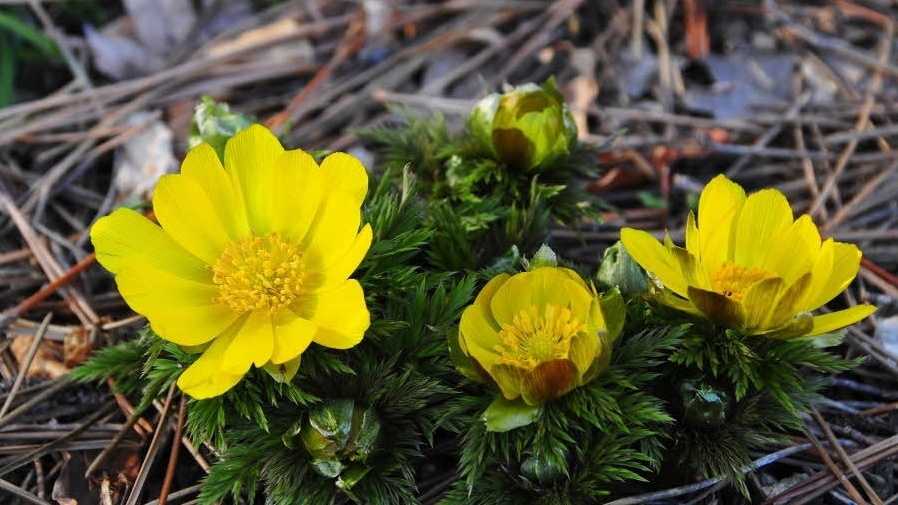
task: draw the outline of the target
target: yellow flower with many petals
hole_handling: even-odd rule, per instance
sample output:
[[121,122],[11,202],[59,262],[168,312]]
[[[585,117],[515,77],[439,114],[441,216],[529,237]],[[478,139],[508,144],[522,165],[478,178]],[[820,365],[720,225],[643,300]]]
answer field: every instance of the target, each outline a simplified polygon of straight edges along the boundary
[[160,226],[130,209],[119,209],[97,221],[90,231],[98,261],[113,274],[123,298],[136,311],[146,316],[153,330],[164,339],[189,349],[205,346],[201,356],[178,378],[180,388],[198,400],[219,395],[234,386],[253,365],[279,371],[281,375],[292,376],[305,349],[312,343],[340,349],[356,346],[371,323],[360,283],[349,278],[369,249],[373,232],[368,224],[361,229],[361,205],[368,190],[368,175],[358,159],[339,152],[324,159],[320,167],[309,154],[299,150],[285,151],[275,136],[261,125],[253,125],[235,135],[224,148],[224,168],[212,147],[204,143],[188,152],[180,173],[162,177],[154,191],[153,207]]
[[748,196],[739,185],[720,175],[713,179],[701,193],[697,219],[690,211],[686,226],[686,248],[677,247],[667,236],[663,244],[646,232],[627,228],[621,230],[621,239],[628,253],[664,287],[658,299],[664,304],[697,315],[703,315],[718,323],[745,333],[781,338],[818,335],[834,331],[859,321],[874,312],[875,306],[861,305],[824,315],[812,316],[809,311],[817,309],[843,291],[856,276],[862,254],[856,246],[828,239],[823,242],[816,226],[807,214],[793,221],[793,213],[784,195],[775,189],[765,189]]
[[459,348],[472,362],[484,381],[494,383],[508,401],[521,397],[527,405],[540,405],[551,399],[559,397],[592,379],[608,365],[613,337],[608,333],[599,298],[576,273],[568,269],[546,266],[512,276],[502,274],[492,279],[478,295],[473,305],[466,308],[462,315],[459,330]]

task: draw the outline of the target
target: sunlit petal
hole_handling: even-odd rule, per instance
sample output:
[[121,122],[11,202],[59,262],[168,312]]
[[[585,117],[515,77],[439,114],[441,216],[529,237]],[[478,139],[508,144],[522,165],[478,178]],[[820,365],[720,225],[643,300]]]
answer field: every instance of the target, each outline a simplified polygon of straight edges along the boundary
[[217,290],[211,283],[193,281],[181,278],[159,269],[131,260],[123,263],[122,273],[115,277],[120,292],[127,303],[136,311],[146,316],[156,333],[177,344],[187,346],[202,344],[209,341],[234,322],[239,316],[226,306],[215,301]]
[[275,364],[282,364],[299,356],[310,344],[319,327],[316,323],[297,316],[285,308],[274,316],[273,323],[274,345],[270,361]]
[[345,153],[338,152],[329,155],[322,161],[321,166],[326,183],[332,191],[342,193],[349,197],[349,201],[356,207],[360,206],[364,199],[368,189],[368,176],[365,168],[358,159]]
[[813,317],[813,328],[806,335],[813,336],[831,332],[853,324],[867,317],[876,311],[876,307],[871,305],[859,305],[846,309]]
[[318,325],[318,329],[314,337],[314,342],[327,347],[338,349],[344,349],[352,347],[359,342],[370,325],[370,315],[364,301],[364,294],[360,284],[355,280],[348,280],[340,286],[330,291],[317,294],[312,316],[308,319]]
[[670,252],[656,239],[650,234],[644,231],[624,227],[621,231],[621,240],[629,255],[641,266],[656,277],[669,289],[683,297],[687,296],[687,283],[679,268],[679,264]]
[[269,361],[272,355],[274,340],[271,316],[267,311],[254,311],[248,317],[240,328],[223,356],[221,368],[226,372],[235,373],[248,369],[250,364],[260,367]]
[[322,203],[325,193],[323,192],[324,182],[321,170],[309,154],[299,150],[284,151],[276,156],[273,162],[272,177],[273,185],[271,199],[271,213],[270,217],[272,230],[290,237],[299,243],[305,238]]
[[[720,174],[709,182],[700,195],[698,209],[698,224],[701,249],[701,259],[704,264],[712,268],[718,264],[731,259],[731,246],[734,241],[732,237],[734,228],[733,224],[737,213],[747,198],[742,187]],[[685,297],[685,291],[677,292]]]
[[121,208],[100,219],[91,227],[90,236],[95,248],[98,262],[111,272],[117,274],[122,271],[122,262],[136,260],[158,269],[182,278],[202,282],[209,279],[209,273],[202,261],[175,242],[163,229],[135,211],[125,208]]
[[222,363],[225,353],[233,338],[235,331],[229,331],[216,338],[200,357],[182,373],[177,382],[178,387],[195,399],[204,399],[219,396],[237,384],[249,368],[249,363],[243,372],[227,372],[222,369]]
[[779,191],[772,189],[766,189],[753,194],[747,198],[738,215],[735,230],[734,263],[747,267],[763,266],[771,245],[792,223],[792,211],[784,195]]
[[803,310],[814,310],[826,303],[845,290],[857,274],[862,256],[861,252],[855,245],[837,242],[828,239],[824,245],[830,245],[832,254],[832,261],[827,270],[823,270],[823,265],[814,267],[814,275],[819,277],[819,281],[814,283],[813,289],[809,289],[809,295],[802,305]]
[[278,166],[278,159],[284,150],[279,141],[269,130],[259,125],[252,125],[236,134],[226,144],[224,153],[225,167],[232,180],[233,187],[240,194],[245,205],[249,226],[256,234],[264,234],[272,231],[276,188],[279,181],[274,169]]

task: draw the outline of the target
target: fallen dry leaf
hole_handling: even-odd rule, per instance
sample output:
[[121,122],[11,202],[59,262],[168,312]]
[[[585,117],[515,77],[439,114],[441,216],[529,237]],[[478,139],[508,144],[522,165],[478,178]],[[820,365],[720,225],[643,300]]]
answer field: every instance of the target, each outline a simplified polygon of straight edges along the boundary
[[[64,352],[62,344],[44,339],[41,343],[30,365],[25,372],[25,377],[40,377],[57,378],[68,373],[70,369],[64,363]],[[28,351],[35,337],[11,334],[12,341],[10,349],[17,362],[21,365],[25,362]]]
[[147,200],[162,175],[177,170],[178,162],[173,153],[173,134],[166,124],[149,112],[138,112],[128,117],[126,124],[131,125],[149,123],[144,129],[129,139],[117,149],[115,157],[115,177],[114,184],[123,200]]

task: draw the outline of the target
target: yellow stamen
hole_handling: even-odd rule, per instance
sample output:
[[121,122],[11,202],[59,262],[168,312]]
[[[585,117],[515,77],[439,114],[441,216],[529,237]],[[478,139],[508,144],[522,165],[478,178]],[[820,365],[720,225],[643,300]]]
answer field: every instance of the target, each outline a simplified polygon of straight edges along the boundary
[[266,309],[272,312],[281,306],[289,304],[302,292],[303,276],[302,253],[298,244],[294,244],[275,233],[270,233],[263,236],[248,236],[230,243],[212,267],[213,281],[219,288],[218,301],[226,304],[238,312]]
[[494,347],[500,355],[496,360],[496,364],[510,364],[529,371],[546,362],[568,358],[571,340],[578,332],[585,330],[586,325],[577,321],[570,309],[551,305],[545,308],[544,314],[540,314],[535,305],[523,310],[514,316],[512,324],[503,326],[499,334],[502,343]]
[[714,269],[710,274],[710,279],[713,290],[730,298],[737,301],[741,301],[744,297],[749,287],[753,284],[761,280],[775,276],[775,274],[756,267],[748,267],[727,262]]

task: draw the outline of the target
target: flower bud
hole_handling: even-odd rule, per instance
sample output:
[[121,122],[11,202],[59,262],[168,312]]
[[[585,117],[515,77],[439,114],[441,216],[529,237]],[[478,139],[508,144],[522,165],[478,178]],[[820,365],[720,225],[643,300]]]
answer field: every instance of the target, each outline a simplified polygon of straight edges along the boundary
[[519,86],[504,94],[491,94],[478,103],[468,120],[469,132],[476,141],[498,161],[514,169],[524,171],[534,170],[539,171],[555,161],[567,157],[577,138],[577,129],[572,117],[553,79],[549,79],[541,86],[531,83]]
[[243,114],[232,112],[226,103],[219,104],[205,95],[195,109],[191,124],[191,130],[188,140],[189,147],[193,148],[205,142],[211,145],[220,159],[223,160],[224,148],[227,141],[237,133],[254,123],[253,119]]
[[[313,459],[313,466],[321,476],[334,478],[339,476],[342,482],[356,482],[365,472],[360,472],[360,466],[353,463],[364,461],[374,449],[381,425],[373,408],[360,406],[351,399],[338,399],[325,402],[310,412],[308,420],[299,433],[302,443]],[[358,478],[353,477],[358,474]]]
[[730,413],[732,405],[731,396],[725,389],[697,379],[687,378],[680,381],[677,387],[679,408],[683,423],[690,427],[706,429],[720,427],[725,423]]

